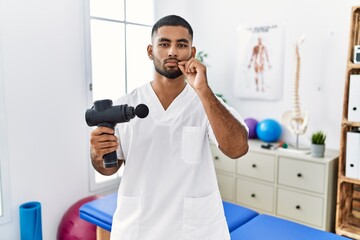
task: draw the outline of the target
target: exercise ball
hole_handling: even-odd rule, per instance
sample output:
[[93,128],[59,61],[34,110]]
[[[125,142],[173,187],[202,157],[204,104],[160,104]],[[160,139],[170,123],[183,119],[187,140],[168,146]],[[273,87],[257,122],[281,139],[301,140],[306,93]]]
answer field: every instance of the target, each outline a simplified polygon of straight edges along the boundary
[[256,139],[257,137],[256,129],[258,122],[256,119],[252,118],[248,118],[244,119],[244,120],[249,130],[249,139]]
[[257,124],[256,131],[258,138],[265,142],[276,142],[280,138],[282,131],[281,125],[275,120],[273,119],[266,119],[261,121]]
[[77,240],[81,239],[92,240],[96,240],[96,225],[93,224],[80,218],[79,214],[79,210],[82,205],[86,203],[101,197],[100,195],[95,195],[93,196],[87,197],[78,201],[69,208],[63,216],[58,229],[57,236],[57,240]]

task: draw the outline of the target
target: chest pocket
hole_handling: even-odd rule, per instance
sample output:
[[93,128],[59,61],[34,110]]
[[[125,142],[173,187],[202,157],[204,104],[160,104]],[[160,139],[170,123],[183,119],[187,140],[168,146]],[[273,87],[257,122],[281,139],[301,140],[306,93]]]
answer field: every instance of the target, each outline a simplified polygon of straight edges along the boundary
[[201,160],[202,152],[204,149],[203,145],[205,142],[206,132],[206,128],[204,127],[184,127],[182,131],[182,144],[181,149],[182,153],[182,157],[185,163],[190,164],[199,164]]

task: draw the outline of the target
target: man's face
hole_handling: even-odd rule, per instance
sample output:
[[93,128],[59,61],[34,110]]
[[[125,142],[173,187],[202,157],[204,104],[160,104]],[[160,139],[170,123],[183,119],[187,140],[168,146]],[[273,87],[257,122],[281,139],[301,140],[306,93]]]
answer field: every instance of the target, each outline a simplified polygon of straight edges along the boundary
[[195,55],[195,48],[192,48],[192,41],[191,36],[186,28],[179,26],[164,26],[159,28],[157,32],[154,33],[152,40],[152,46],[148,46],[148,51],[149,57],[151,54],[154,64],[155,70],[160,74],[170,79],[175,79],[182,75],[182,73],[178,67],[178,62],[190,59],[192,57]]

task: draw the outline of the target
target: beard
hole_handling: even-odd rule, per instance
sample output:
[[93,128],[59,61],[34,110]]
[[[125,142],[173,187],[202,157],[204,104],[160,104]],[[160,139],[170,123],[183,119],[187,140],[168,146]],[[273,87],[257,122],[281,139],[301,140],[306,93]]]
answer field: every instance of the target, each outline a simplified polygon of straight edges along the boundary
[[171,79],[175,79],[179,77],[183,74],[179,68],[178,67],[174,68],[170,68],[168,71],[166,68],[162,67],[160,67],[160,62],[155,60],[154,61],[154,66],[156,71],[161,75],[166,77],[167,78]]
[[175,79],[179,77],[183,74],[180,69],[177,69],[179,68],[172,70],[174,71],[168,71],[164,69],[161,69],[155,66],[155,70],[161,75],[166,77],[170,79]]

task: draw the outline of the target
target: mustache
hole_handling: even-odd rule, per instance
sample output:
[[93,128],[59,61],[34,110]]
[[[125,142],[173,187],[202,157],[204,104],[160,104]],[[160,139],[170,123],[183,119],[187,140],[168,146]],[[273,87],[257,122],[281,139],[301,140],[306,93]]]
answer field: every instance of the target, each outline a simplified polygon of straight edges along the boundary
[[192,58],[191,55],[188,59],[184,60],[180,60],[176,58],[169,58],[164,61],[164,63],[171,62],[176,62],[177,63],[183,61],[188,61]]

